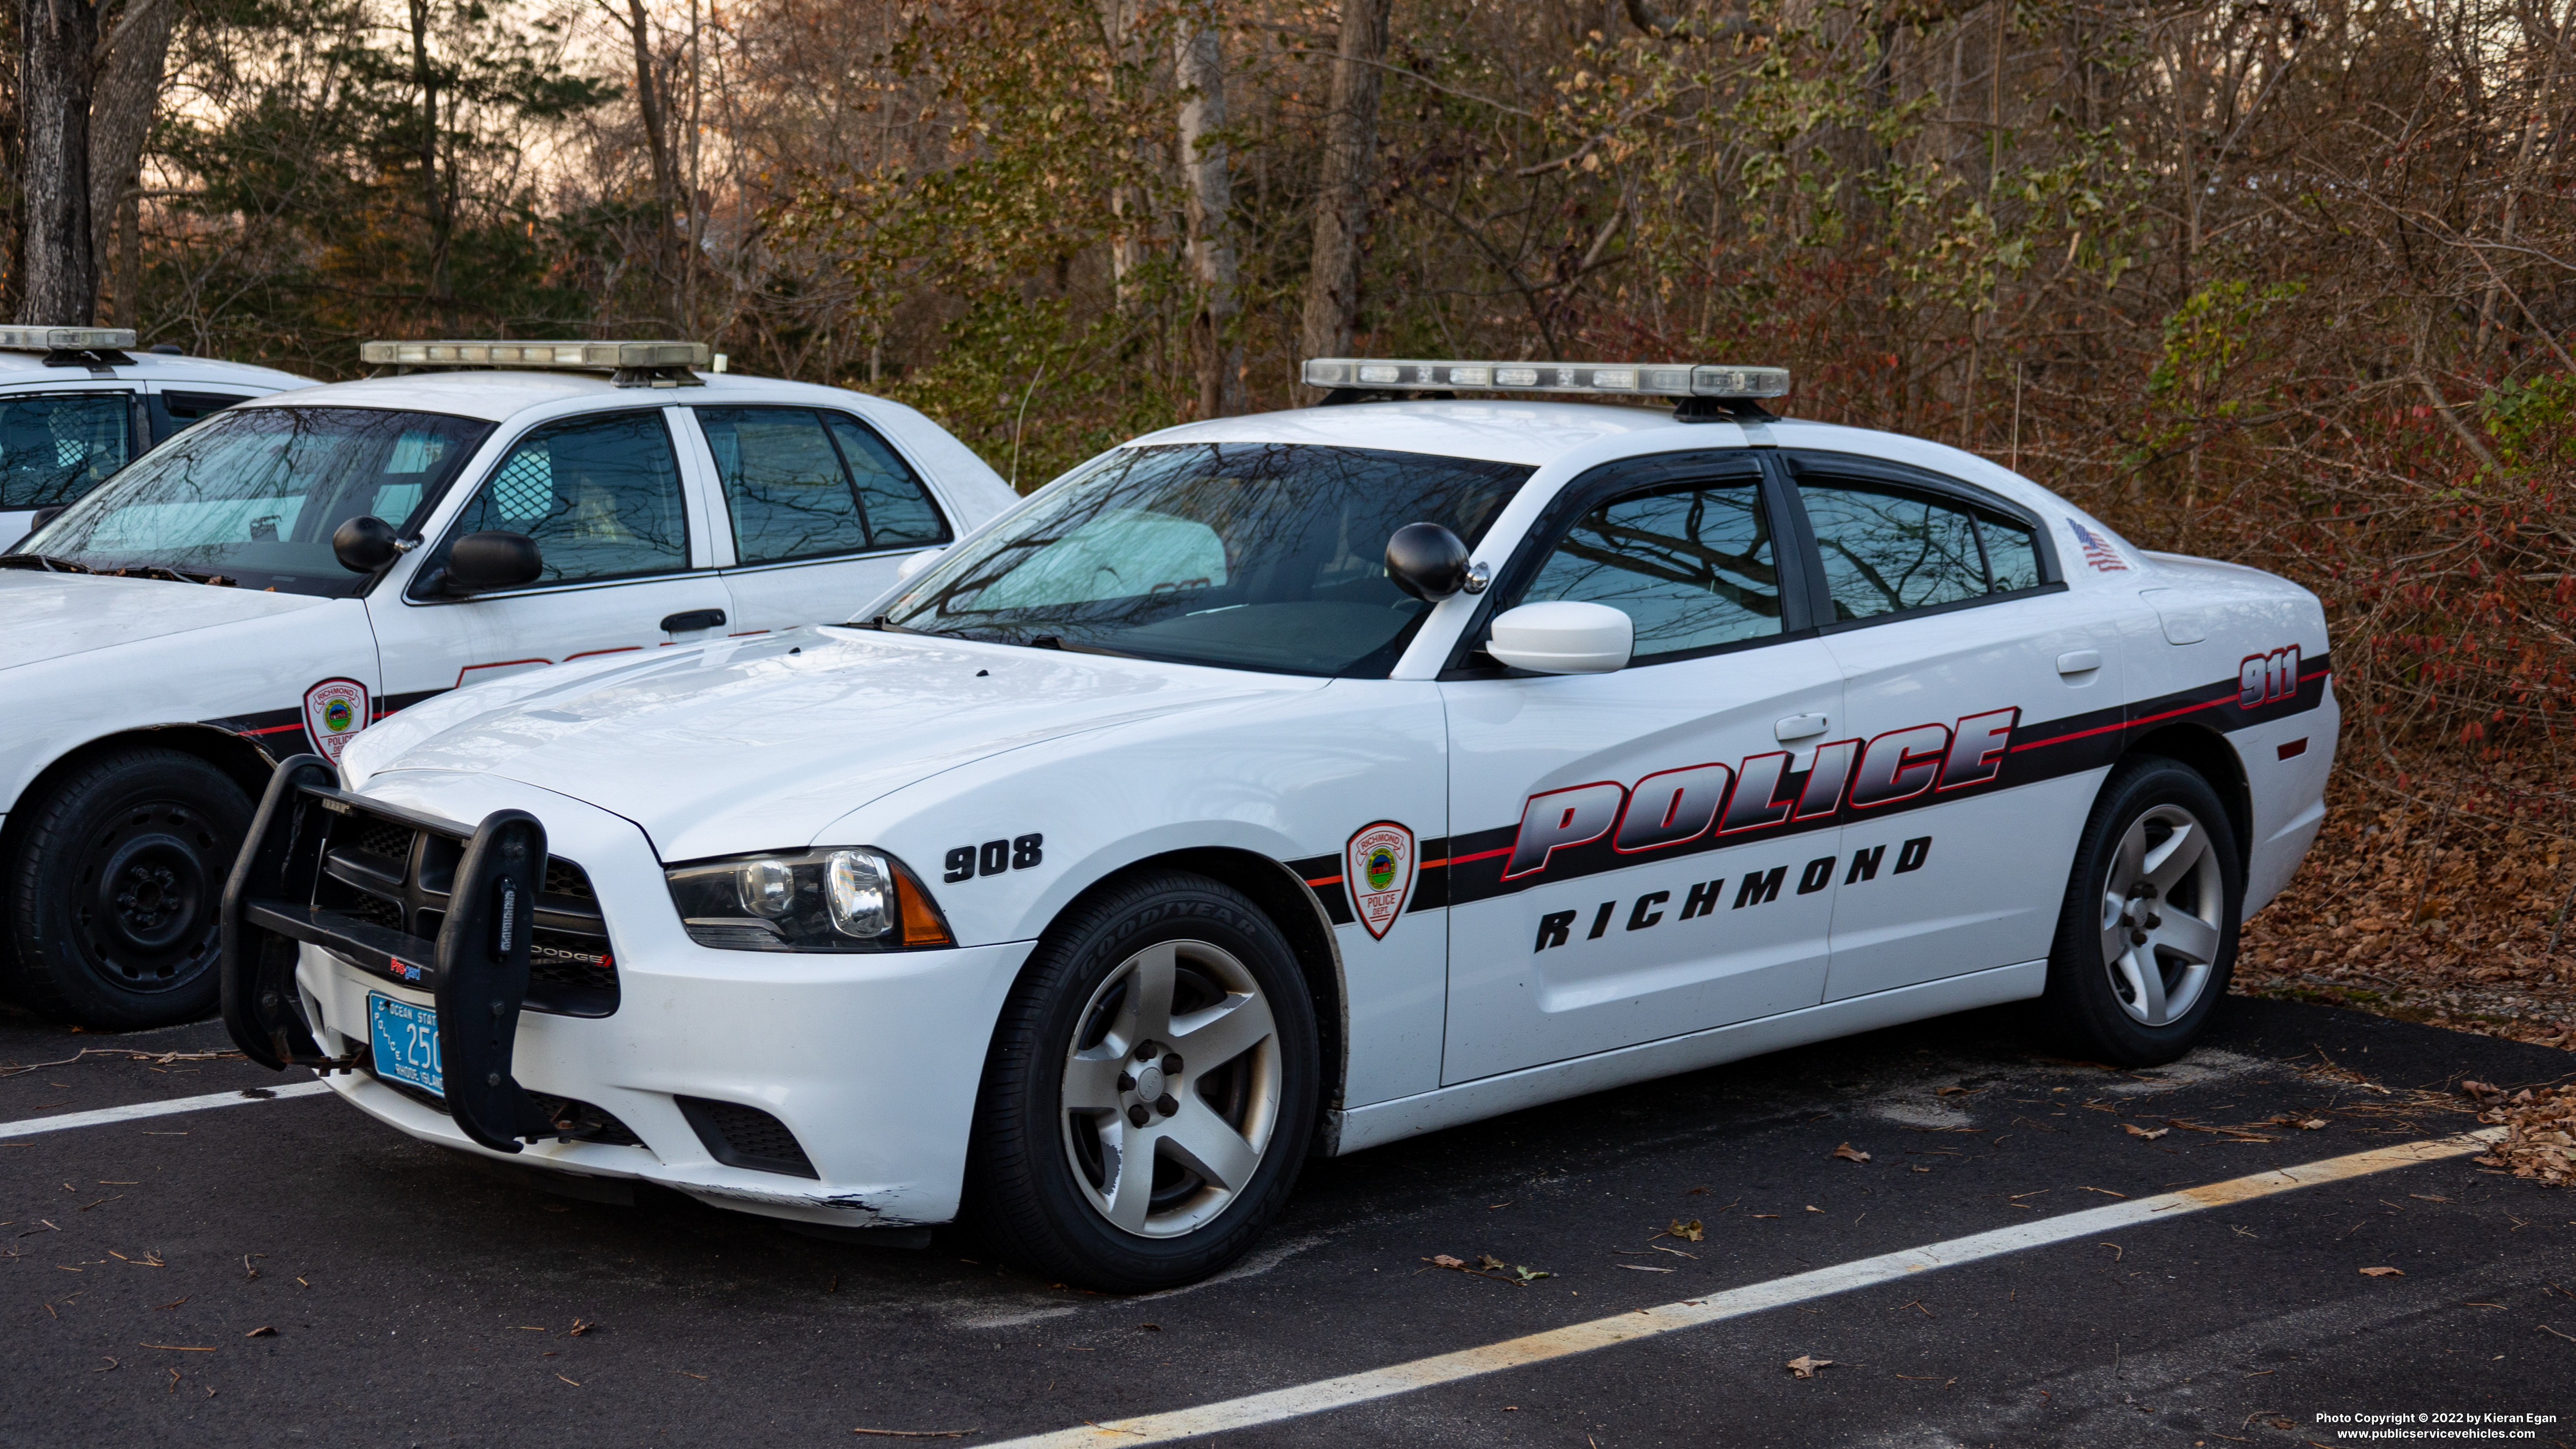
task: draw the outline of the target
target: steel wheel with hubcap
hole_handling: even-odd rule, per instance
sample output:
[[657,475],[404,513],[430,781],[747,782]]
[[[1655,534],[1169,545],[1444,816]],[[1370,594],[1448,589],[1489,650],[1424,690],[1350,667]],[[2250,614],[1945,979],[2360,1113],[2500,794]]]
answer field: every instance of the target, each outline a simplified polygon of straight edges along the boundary
[[166,749],[135,749],[99,757],[50,785],[13,826],[5,874],[9,912],[7,983],[20,1002],[55,1019],[101,1029],[137,1029],[194,1020],[213,1010],[218,992],[216,961],[220,896],[253,814],[249,798],[226,774],[197,756]]
[[1286,940],[1254,903],[1214,880],[1170,871],[1130,881],[1076,907],[1039,945],[1006,1007],[986,1072],[970,1164],[966,1218],[1006,1256],[1049,1275],[1112,1291],[1146,1291],[1204,1277],[1241,1254],[1287,1194],[1305,1154],[1319,1095],[1313,1004]]
[[2041,1014],[2048,1030],[2068,1052],[2125,1066],[2153,1065],[2178,1058],[2197,1040],[2227,986],[2235,952],[2242,885],[2237,842],[2222,803],[2201,774],[2172,759],[2143,755],[2116,766],[2102,790],[2083,837],[2062,916]]

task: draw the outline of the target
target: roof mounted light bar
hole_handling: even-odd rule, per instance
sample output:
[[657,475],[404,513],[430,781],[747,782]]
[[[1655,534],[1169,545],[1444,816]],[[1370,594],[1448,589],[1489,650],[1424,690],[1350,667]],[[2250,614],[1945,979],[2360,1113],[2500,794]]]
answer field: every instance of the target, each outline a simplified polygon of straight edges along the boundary
[[487,341],[445,340],[437,341],[375,341],[361,344],[361,362],[377,366],[609,371],[618,386],[676,387],[702,384],[694,370],[708,367],[711,355],[707,344],[667,340],[633,341]]
[[125,353],[136,344],[136,333],[133,329],[37,326],[0,326],[0,351],[42,352],[45,366],[83,367],[94,373],[109,375],[113,366],[133,364],[134,359]]

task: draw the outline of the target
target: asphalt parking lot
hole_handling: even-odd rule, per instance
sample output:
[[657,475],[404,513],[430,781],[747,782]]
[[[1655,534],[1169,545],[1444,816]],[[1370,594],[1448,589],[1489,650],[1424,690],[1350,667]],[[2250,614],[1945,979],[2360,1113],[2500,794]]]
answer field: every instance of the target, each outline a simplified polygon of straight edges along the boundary
[[[947,1232],[922,1252],[848,1248],[650,1192],[628,1207],[563,1199],[490,1177],[316,1095],[37,1132],[43,1118],[291,1082],[227,1058],[219,1025],[112,1038],[0,1017],[6,1396],[0,1433],[10,1444],[853,1444],[853,1430],[971,1433],[934,1442],[1142,1443],[1491,1445],[2218,1445],[2341,1443],[2324,1415],[2576,1413],[2576,1197],[2480,1170],[2465,1152],[2302,1187],[2276,1171],[2471,1131],[2459,1078],[2527,1085],[2567,1075],[2567,1054],[2307,1005],[2233,1000],[2204,1049],[2170,1068],[2134,1074],[2034,1056],[2000,1013],[1948,1018],[1562,1104],[1317,1165],[1254,1256],[1210,1284],[1133,1300],[1074,1292],[1000,1268]],[[1686,1326],[1653,1312],[1888,1254],[2036,1224],[2034,1245],[1948,1266],[1797,1292]],[[1628,1318],[1672,1331],[1560,1357],[1513,1349],[1318,1413],[1311,1385],[1580,1324]],[[2251,1177],[2260,1189],[2195,1210],[2077,1233],[2064,1216]],[[1264,1395],[1222,1434],[1168,1434],[1151,1415]],[[2558,1422],[2522,1442],[2576,1444]]]

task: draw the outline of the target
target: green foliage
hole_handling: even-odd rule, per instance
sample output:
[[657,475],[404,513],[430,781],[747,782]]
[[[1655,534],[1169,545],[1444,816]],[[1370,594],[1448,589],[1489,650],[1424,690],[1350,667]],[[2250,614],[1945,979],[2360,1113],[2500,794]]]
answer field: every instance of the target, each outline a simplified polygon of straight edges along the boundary
[[2263,350],[2257,327],[2267,314],[2305,295],[2305,284],[2292,280],[2258,286],[2238,277],[2206,283],[2163,320],[2161,350],[2149,373],[2147,394],[2151,418],[2132,461],[2142,463],[2164,454],[2199,432],[2238,419],[2247,400],[2239,391],[2240,374]]
[[2576,377],[2566,373],[2551,373],[2529,378],[2504,382],[2487,395],[2481,408],[2483,426],[2501,463],[2513,470],[2576,462]]

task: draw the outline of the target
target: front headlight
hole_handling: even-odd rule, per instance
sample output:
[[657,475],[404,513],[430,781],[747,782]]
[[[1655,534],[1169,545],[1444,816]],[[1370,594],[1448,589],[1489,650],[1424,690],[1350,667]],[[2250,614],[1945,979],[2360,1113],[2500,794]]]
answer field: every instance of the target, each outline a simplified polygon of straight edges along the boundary
[[899,861],[881,851],[837,847],[795,854],[764,854],[677,865],[666,868],[669,887],[688,934],[701,945],[726,949],[777,951],[863,951],[952,946],[955,939],[929,894]]

